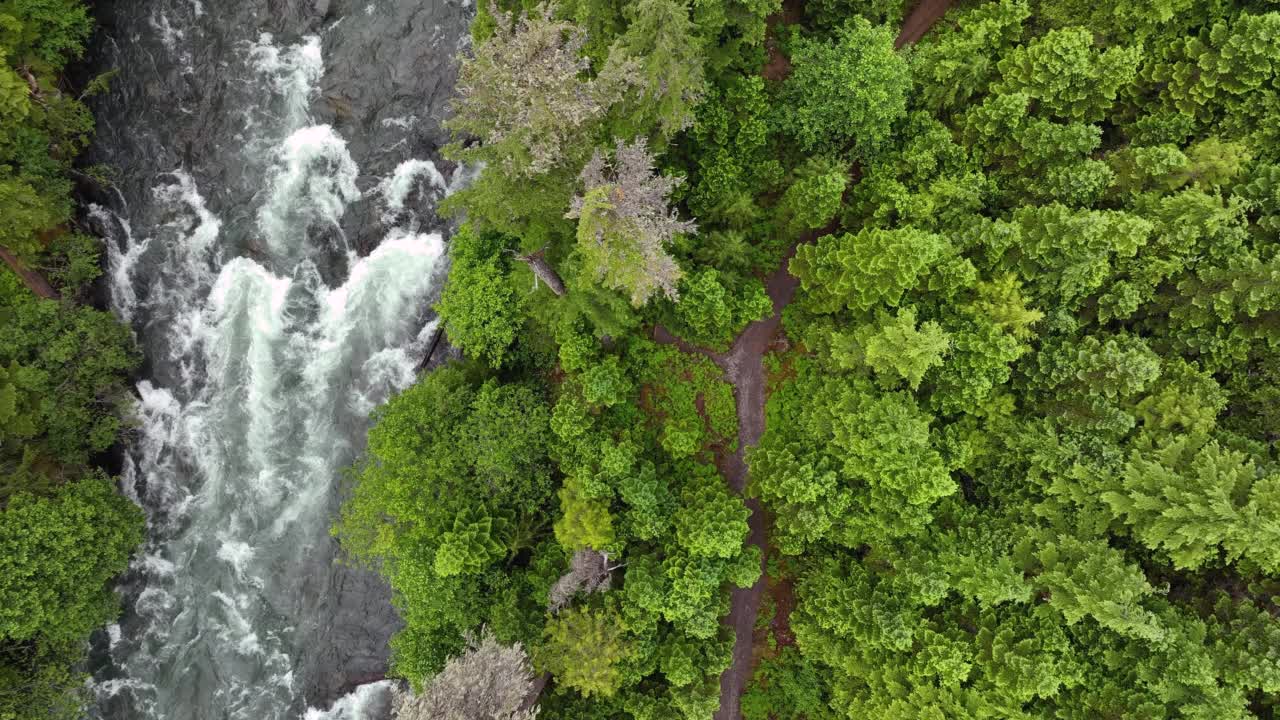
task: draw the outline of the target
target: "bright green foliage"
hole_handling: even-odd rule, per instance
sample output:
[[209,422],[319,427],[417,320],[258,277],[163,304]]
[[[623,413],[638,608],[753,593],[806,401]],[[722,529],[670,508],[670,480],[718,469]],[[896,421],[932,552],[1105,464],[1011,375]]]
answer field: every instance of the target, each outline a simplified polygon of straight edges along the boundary
[[1026,0],[1002,0],[984,4],[958,16],[956,29],[951,32],[931,32],[924,37],[911,61],[912,75],[924,81],[916,100],[925,107],[935,111],[960,109],[975,94],[981,91],[996,77],[998,56],[1022,35],[1022,25],[1030,14]]
[[[1073,211],[1061,205],[1021,208],[1014,215],[1020,234],[1018,241],[1005,236],[992,250],[1007,252],[1006,262],[1011,269],[1016,269],[1034,290],[1036,297],[1061,302],[1072,308],[1099,288],[1113,274],[1116,261],[1134,255],[1149,240],[1152,230],[1151,223],[1139,217],[1116,211]],[[1014,244],[1006,249],[1004,245],[1012,240]]]
[[58,303],[36,300],[18,287],[15,278],[6,271],[0,278],[0,319],[6,331],[0,334],[0,367],[8,367],[15,394],[21,391],[26,422],[18,423],[36,431],[14,434],[7,424],[0,433],[3,444],[0,468],[22,456],[24,446],[71,466],[86,464],[90,454],[106,449],[116,439],[120,426],[120,416],[129,403],[123,375],[136,364],[137,354],[128,330],[107,313],[86,307],[64,306]]
[[475,574],[484,570],[492,560],[503,555],[504,546],[494,539],[494,519],[471,511],[464,511],[455,520],[452,530],[442,533],[434,562],[435,573],[442,578],[462,574]]
[[1228,561],[1244,556],[1273,573],[1280,561],[1273,536],[1280,528],[1271,509],[1280,497],[1280,477],[1263,474],[1246,454],[1223,449],[1215,442],[1201,444],[1184,435],[1165,447],[1135,450],[1115,488],[1102,496],[1114,513],[1131,525],[1134,535],[1148,547],[1166,550],[1177,568],[1195,568],[1218,556],[1220,546],[1225,548]]
[[451,238],[449,251],[451,264],[447,283],[437,308],[448,332],[450,341],[470,356],[483,360],[492,366],[500,366],[520,327],[521,319],[516,291],[510,280],[510,269],[504,256],[499,250],[503,248],[500,237],[479,233],[467,224]]
[[739,288],[726,287],[720,273],[709,268],[682,280],[679,302],[674,304],[670,328],[679,336],[699,346],[726,349],[730,343],[749,323],[766,318],[772,313],[773,305],[763,286],[756,280],[745,281]]
[[816,244],[800,246],[790,266],[791,272],[800,279],[802,288],[807,292],[806,302],[816,311],[830,312],[842,307],[858,312],[865,312],[882,305],[898,306],[904,292],[915,286],[924,272],[946,252],[948,242],[940,236],[912,228],[904,228],[897,230],[868,229],[855,234],[822,237]]
[[1280,41],[1280,13],[1270,12],[1262,15],[1241,14],[1232,21],[1222,19],[1203,26],[1199,32],[1176,38],[1160,46],[1156,54],[1157,59],[1144,65],[1143,81],[1161,86],[1160,99],[1180,112],[1208,123],[1225,112],[1228,124],[1238,128],[1257,117],[1264,97],[1274,92],[1273,84],[1276,71],[1276,49]]
[[535,655],[537,663],[555,676],[559,682],[580,692],[585,697],[600,696],[609,697],[617,691],[620,679],[619,663],[627,656],[628,649],[623,637],[623,626],[616,614],[610,611],[584,610],[570,608],[551,621],[545,631],[545,643]]
[[[345,549],[357,560],[382,563],[408,627],[394,641],[396,671],[416,682],[436,671],[460,646],[462,632],[474,629],[495,616],[500,599],[492,569],[527,547],[538,547],[539,529],[552,504],[551,464],[545,452],[549,434],[548,412],[540,396],[527,386],[472,382],[456,367],[440,368],[378,410],[369,436],[367,461],[363,463],[335,530]],[[503,641],[532,641],[537,629],[530,627]],[[535,568],[516,568],[519,575],[534,574]]]
[[612,547],[615,537],[612,520],[607,503],[586,497],[575,482],[569,480],[559,492],[562,516],[555,524],[555,533],[557,541],[567,549],[574,550],[590,548],[604,550]]
[[864,364],[883,378],[889,378],[887,384],[891,386],[899,379],[904,379],[913,390],[918,388],[926,372],[932,367],[940,365],[950,346],[949,336],[935,321],[927,321],[917,328],[916,313],[912,307],[903,307],[894,317],[880,312],[875,323],[864,326],[851,334],[833,336],[833,358],[844,368],[855,368]]
[[750,455],[755,494],[789,520],[777,525],[775,540],[784,552],[795,553],[809,543],[824,539],[851,547],[917,532],[931,519],[931,505],[957,490],[942,456],[934,446],[930,431],[930,417],[905,393],[877,393],[868,383],[823,379],[806,366],[803,380],[787,386],[784,394],[771,404],[768,425],[792,428],[786,437],[770,433]]
[[[753,491],[775,518],[770,541],[794,559],[797,605],[790,617],[800,658],[786,663],[817,668],[819,707],[805,715],[862,718],[1245,718],[1270,716],[1280,665],[1266,643],[1276,635],[1274,433],[1280,298],[1275,261],[1280,195],[1270,118],[1278,117],[1270,6],[1173,0],[1137,6],[1007,1],[953,7],[913,53],[911,110],[842,199],[841,225],[849,231],[799,247],[791,268],[801,285],[783,320],[795,349],[777,356],[764,439],[749,455]],[[766,673],[748,711],[788,717]]]
[[793,647],[786,647],[774,658],[764,658],[756,668],[753,683],[743,695],[741,701],[743,716],[747,720],[832,720],[836,717],[828,707],[825,689],[825,678],[820,669],[807,659]]
[[882,23],[895,27],[903,21],[904,6],[894,0],[810,0],[804,7],[806,17],[815,25],[824,28],[835,28],[845,23],[851,16],[858,15],[873,23]]
[[609,356],[599,363],[587,368],[582,377],[584,398],[591,404],[611,406],[625,401],[631,393],[632,387],[631,379],[621,365],[617,357]]
[[907,89],[910,83],[908,65],[893,49],[895,32],[887,27],[873,27],[865,18],[854,18],[838,31],[834,41],[824,42],[801,37],[795,42],[791,59],[795,69],[785,84],[782,125],[806,151],[841,152],[854,145],[859,155],[868,156],[887,140],[894,125],[905,113]]
[[836,215],[849,180],[849,171],[843,162],[813,158],[798,170],[796,179],[785,192],[778,206],[781,216],[781,224],[788,234],[797,235],[808,230],[816,230],[826,225]]
[[730,494],[722,479],[717,475],[699,475],[683,489],[674,517],[677,541],[693,555],[732,558],[740,552],[743,538],[747,533],[747,519],[749,512],[740,499]]
[[98,471],[91,471],[80,479],[61,484],[44,497],[22,492],[9,498],[0,516],[0,648],[0,717],[37,720],[80,718],[84,701],[84,678],[72,669],[84,662],[85,640],[90,632],[116,618],[119,600],[108,584],[127,568],[130,553],[143,539],[143,518],[140,509],[117,493],[113,483]]
[[78,99],[61,91],[58,77],[67,62],[79,56],[91,28],[87,8],[78,0],[12,0],[0,4],[0,244],[30,262],[38,260],[45,247],[38,234],[51,230],[68,219],[72,209],[67,172],[77,153],[87,144],[93,120]]
[[98,473],[61,486],[47,499],[24,494],[13,496],[0,516],[0,625],[0,637],[10,642],[20,642],[39,637],[53,642],[76,641],[115,616],[118,601],[106,584],[126,568],[128,555],[142,539],[142,515],[138,508],[115,492],[112,482]]
[[1102,118],[1115,101],[1119,89],[1134,79],[1141,51],[1140,47],[1112,47],[1102,51],[1095,50],[1093,34],[1081,27],[1051,31],[1027,44],[1013,48],[998,64],[1001,78],[992,88],[992,92],[1001,94],[1024,93],[1036,101],[1045,115],[1068,120],[1094,121]]
[[38,433],[37,419],[38,395],[41,375],[37,370],[19,365],[15,361],[11,361],[7,368],[0,367],[0,429],[0,442],[19,441],[32,437]]

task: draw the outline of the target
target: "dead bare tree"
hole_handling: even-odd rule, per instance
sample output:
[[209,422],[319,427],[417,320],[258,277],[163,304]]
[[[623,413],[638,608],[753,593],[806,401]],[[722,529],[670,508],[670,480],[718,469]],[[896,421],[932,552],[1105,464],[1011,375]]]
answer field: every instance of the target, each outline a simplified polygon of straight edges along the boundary
[[543,3],[532,13],[515,18],[495,7],[490,10],[496,25],[493,35],[475,48],[471,57],[462,57],[450,129],[479,137],[481,144],[464,152],[479,159],[501,163],[504,173],[527,177],[542,174],[565,162],[576,153],[568,151],[591,135],[583,129],[603,117],[636,77],[636,64],[628,61],[608,63],[595,77],[587,77],[591,62],[581,54],[587,34],[574,24],[554,19],[554,3]]
[[559,578],[549,591],[548,611],[555,614],[568,605],[576,594],[581,593],[587,594],[608,590],[611,584],[611,573],[624,565],[610,566],[607,553],[591,549],[583,549],[575,552],[571,560],[570,571]]
[[579,219],[579,247],[588,265],[603,284],[629,293],[633,305],[643,305],[659,290],[672,300],[678,299],[677,283],[684,273],[664,248],[678,235],[696,232],[696,222],[680,220],[669,199],[673,191],[684,179],[655,173],[655,160],[642,137],[630,145],[618,139],[612,161],[597,150],[580,174],[585,190],[584,194],[574,198],[566,217]]
[[465,650],[448,662],[442,671],[433,678],[420,695],[396,690],[393,702],[393,717],[399,720],[534,720],[539,712],[534,701],[542,684],[537,682],[527,655],[521,645],[503,646],[486,629],[479,638],[468,636]]

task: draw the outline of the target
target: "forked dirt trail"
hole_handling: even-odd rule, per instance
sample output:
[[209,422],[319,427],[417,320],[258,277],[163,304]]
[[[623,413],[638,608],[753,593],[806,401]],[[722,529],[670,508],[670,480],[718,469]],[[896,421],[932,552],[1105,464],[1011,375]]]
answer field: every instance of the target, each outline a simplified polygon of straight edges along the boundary
[[[795,251],[794,246],[776,270],[767,278],[766,286],[773,305],[773,314],[768,318],[750,324],[736,339],[728,352],[718,353],[695,347],[674,337],[662,326],[654,327],[654,338],[658,343],[674,345],[687,352],[693,352],[709,357],[724,371],[727,380],[734,386],[738,421],[738,446],[735,453],[721,458],[720,470],[730,488],[741,495],[745,490],[749,473],[743,456],[747,447],[758,445],[765,427],[765,378],[763,357],[780,329],[782,311],[791,300],[800,282],[788,272],[788,264]],[[732,664],[721,677],[721,704],[715,720],[735,720],[740,717],[739,700],[751,676],[753,630],[766,580],[764,573],[764,560],[766,549],[765,514],[755,498],[745,500],[750,511],[748,543],[761,549],[761,576],[751,588],[732,590],[731,609],[724,622],[733,627],[735,635]]]
[[[673,336],[662,326],[655,326],[653,336],[656,341],[709,357],[724,371],[726,379],[734,386],[738,419],[738,446],[735,454],[722,458],[720,470],[729,486],[740,495],[744,492],[749,476],[744,457],[746,448],[758,445],[765,429],[765,378],[763,357],[781,328],[781,313],[794,296],[799,281],[788,272],[788,264],[795,251],[794,246],[777,269],[767,278],[766,286],[773,305],[773,313],[769,318],[750,324],[735,340],[728,352],[718,353],[693,346]],[[764,512],[755,498],[745,500],[750,512],[748,542],[761,549],[761,576],[751,588],[733,590],[730,613],[723,622],[733,627],[735,638],[732,663],[721,676],[721,700],[714,720],[737,720],[741,719],[740,698],[752,676],[752,643],[754,626],[767,581],[763,559],[768,555]],[[921,0],[906,20],[895,44],[897,48],[916,42],[946,13],[953,0]],[[768,64],[763,72],[773,80],[783,79],[790,68],[790,63],[771,46]],[[802,16],[802,2],[787,0],[782,15],[771,18],[771,22],[798,22]]]

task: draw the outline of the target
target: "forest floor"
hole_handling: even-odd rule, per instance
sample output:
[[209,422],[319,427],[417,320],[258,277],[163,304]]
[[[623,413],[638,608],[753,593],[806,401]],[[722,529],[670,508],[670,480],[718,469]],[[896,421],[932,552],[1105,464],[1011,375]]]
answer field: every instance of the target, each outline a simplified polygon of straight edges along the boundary
[[[734,454],[717,453],[717,463],[722,476],[733,491],[743,495],[749,478],[744,456],[747,448],[758,445],[765,428],[766,377],[763,360],[765,354],[778,342],[785,343],[779,336],[782,312],[792,299],[799,281],[789,273],[788,266],[798,242],[766,280],[766,287],[773,304],[772,316],[747,326],[725,353],[697,347],[677,338],[661,326],[654,326],[653,335],[655,341],[708,357],[722,369],[735,391],[738,421],[738,444]],[[731,666],[721,675],[721,701],[714,720],[737,720],[741,719],[740,698],[752,676],[756,658],[756,623],[763,594],[769,586],[764,566],[769,550],[766,534],[767,517],[756,498],[744,500],[750,511],[748,542],[761,551],[761,577],[748,589],[734,588],[730,612],[723,622],[733,628],[735,639]],[[790,71],[790,63],[773,40],[773,26],[779,23],[797,23],[803,19],[803,0],[785,0],[782,12],[769,18],[768,59],[761,73],[769,80],[783,80]],[[917,41],[946,13],[954,0],[921,0],[904,22],[895,46],[899,48]],[[775,588],[793,603],[789,585]],[[823,233],[819,232],[800,240],[808,243]],[[789,627],[781,630],[789,635]]]
[[921,0],[904,22],[902,29],[895,43],[895,47],[899,49],[907,45],[919,41],[934,24],[943,17],[955,0]]

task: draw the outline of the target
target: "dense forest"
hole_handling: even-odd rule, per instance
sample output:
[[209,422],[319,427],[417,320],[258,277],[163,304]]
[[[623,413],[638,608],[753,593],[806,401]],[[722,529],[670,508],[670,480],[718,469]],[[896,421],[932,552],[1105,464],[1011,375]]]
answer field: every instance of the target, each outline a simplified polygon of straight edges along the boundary
[[[1280,10],[1265,1],[1175,0],[1139,4],[1012,0],[958,3],[915,44],[895,43],[910,6],[896,0],[569,1],[482,8],[461,66],[452,157],[485,170],[448,203],[463,223],[451,246],[452,271],[438,310],[466,361],[430,374],[381,409],[337,532],[350,553],[383,569],[407,625],[394,642],[394,670],[420,691],[401,710],[415,717],[528,717],[536,696],[542,718],[706,719],[733,702],[734,672],[752,675],[740,705],[743,718],[1270,718],[1280,690],[1280,467],[1274,445],[1279,300]],[[743,329],[768,317],[786,304],[764,361],[767,420],[761,443],[746,450],[747,502],[729,484],[748,386],[717,366]],[[735,658],[736,595],[754,587],[759,601],[745,667]],[[767,520],[765,546],[748,541],[751,502]]]
[[93,27],[81,0],[5,0],[0,3],[0,255],[8,269],[0,271],[0,719],[81,718],[84,695],[83,661],[90,632],[115,618],[119,602],[107,583],[126,568],[129,555],[142,539],[142,511],[120,494],[101,466],[128,417],[127,373],[139,362],[131,334],[108,313],[93,308],[90,285],[99,273],[99,241],[80,231],[74,221],[73,181],[96,170],[72,167],[91,137],[93,121],[81,100],[107,82],[103,77],[82,88],[69,88],[61,76],[67,63],[78,57]]
[[[352,561],[378,569],[391,585],[404,626],[392,643],[392,672],[409,686],[396,703],[404,720],[710,720],[1102,718],[1275,718],[1280,692],[1280,15],[1271,0],[1171,0],[1103,4],[1072,0],[960,0],[924,32],[904,33],[916,4],[899,0],[506,0],[478,7],[452,105],[450,158],[481,172],[444,205],[459,225],[449,244],[451,270],[436,310],[462,359],[430,372],[379,409],[332,531]],[[143,537],[143,514],[108,474],[110,450],[131,423],[128,377],[140,361],[131,332],[94,304],[101,243],[77,226],[74,183],[109,183],[108,170],[77,164],[94,128],[83,101],[110,77],[72,87],[64,76],[93,30],[81,0],[0,0],[0,329],[0,720],[82,717],[87,637],[119,612],[112,584]]]

